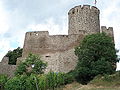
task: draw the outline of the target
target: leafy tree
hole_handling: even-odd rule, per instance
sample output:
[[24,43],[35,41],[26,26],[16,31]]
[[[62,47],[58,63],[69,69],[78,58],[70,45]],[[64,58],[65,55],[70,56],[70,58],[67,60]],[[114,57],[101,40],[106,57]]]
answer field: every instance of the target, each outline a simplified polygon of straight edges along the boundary
[[120,61],[117,58],[115,47],[115,46],[111,37],[108,36],[104,33],[97,33],[99,34],[94,34],[86,36],[78,47],[75,48],[75,53],[78,57],[78,63],[75,70],[76,72],[76,76],[75,76],[77,80],[83,84],[86,84],[97,75],[100,74],[111,74],[115,72],[116,68],[116,62]]
[[8,54],[7,52],[6,57],[10,57],[9,58],[8,64],[16,65],[17,58],[21,57],[22,55],[22,53],[23,49],[19,47],[18,48],[13,50],[14,51],[8,51]]
[[21,62],[18,66],[15,73],[17,75],[28,74],[28,75],[32,73],[37,74],[42,74],[43,73],[45,68],[46,68],[47,64],[42,61],[41,60],[39,56],[33,54],[29,54],[28,57],[23,61],[25,62]]

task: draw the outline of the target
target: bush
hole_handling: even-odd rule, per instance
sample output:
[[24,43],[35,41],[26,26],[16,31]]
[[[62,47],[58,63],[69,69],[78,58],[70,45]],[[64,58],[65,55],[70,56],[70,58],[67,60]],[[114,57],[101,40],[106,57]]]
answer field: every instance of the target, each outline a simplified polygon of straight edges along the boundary
[[39,76],[38,77],[38,85],[40,90],[47,90],[48,87],[47,82],[46,75],[44,74]]
[[65,85],[66,82],[66,84],[72,82],[73,79],[70,78],[72,77],[67,74],[61,73],[48,72],[50,73],[46,74],[42,74],[38,75],[32,74],[30,76],[26,75],[18,75],[8,80],[5,84],[5,90],[29,90],[27,89],[32,90],[45,90],[49,89],[52,90],[50,89],[54,90],[56,88],[62,86],[60,85]]
[[55,87],[59,87],[59,86],[64,84],[64,74],[63,73],[59,73],[49,72],[46,76],[48,86],[50,89],[54,89]]
[[[7,81],[7,83],[5,84],[5,88],[6,90],[25,90],[26,87],[25,86],[26,86],[25,81],[26,78],[25,77],[22,77],[22,78],[19,76],[19,77],[15,77]],[[24,79],[23,78],[24,78]],[[22,80],[21,80],[22,79]],[[24,86],[25,85],[25,86]]]
[[37,90],[36,81],[38,80],[35,80],[36,76],[37,75],[29,75],[31,76],[23,75],[19,75],[21,76],[16,76],[7,81],[5,85],[5,90],[29,90],[27,89],[32,90]]
[[71,83],[75,81],[74,71],[71,71],[67,73],[64,75],[64,83],[67,84]]
[[22,75],[18,75],[12,78],[7,81],[7,79],[3,79],[3,80],[1,79],[2,84],[4,82],[6,83],[4,83],[5,85],[5,90],[28,90],[29,87],[29,90],[39,90],[37,89],[41,90],[54,89],[61,86],[62,85],[64,85],[70,83],[74,81],[72,74],[68,74],[60,73],[49,72],[48,74],[42,74],[38,75],[32,74],[30,76],[24,75],[26,74]]
[[7,75],[0,75],[0,90],[3,90],[6,82],[7,82],[8,78]]
[[20,75],[25,74],[29,75],[34,74],[43,74],[45,69],[47,66],[47,64],[43,62],[39,56],[33,54],[29,54],[28,57],[23,61],[25,62],[21,62],[18,66],[16,70],[15,75]]

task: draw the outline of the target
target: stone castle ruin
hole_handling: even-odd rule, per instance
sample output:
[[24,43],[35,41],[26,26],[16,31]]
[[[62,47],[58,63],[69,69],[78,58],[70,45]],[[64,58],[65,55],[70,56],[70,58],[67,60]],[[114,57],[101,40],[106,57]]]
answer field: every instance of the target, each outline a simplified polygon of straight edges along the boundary
[[[113,37],[113,29],[112,27],[106,28],[106,26],[101,26],[101,29],[100,27],[100,23],[99,16],[100,12],[98,8],[94,6],[86,5],[81,6],[80,4],[80,6],[76,6],[68,11],[68,21],[69,19],[68,28],[68,35],[49,35],[49,32],[47,31],[41,31],[27,32],[25,36],[25,39],[23,48],[23,52],[22,57],[18,59],[17,64],[25,58],[27,57],[30,52],[41,56],[42,60],[43,60],[48,63],[48,68],[47,66],[46,72],[50,71],[51,70],[55,72],[69,72],[69,71],[74,69],[77,63],[77,56],[75,56],[74,52],[74,48],[79,45],[81,40],[83,40],[84,37],[89,34],[99,33],[104,32],[110,36]],[[1,66],[0,64],[0,68],[2,68]],[[1,70],[0,72],[1,74]]]

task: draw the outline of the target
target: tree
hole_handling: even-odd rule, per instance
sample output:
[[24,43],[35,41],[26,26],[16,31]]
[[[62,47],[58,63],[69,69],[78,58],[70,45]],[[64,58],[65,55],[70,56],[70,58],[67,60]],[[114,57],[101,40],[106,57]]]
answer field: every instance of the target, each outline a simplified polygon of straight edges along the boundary
[[19,47],[18,48],[13,50],[14,51],[8,51],[8,54],[7,52],[6,57],[10,57],[9,58],[8,64],[16,65],[17,58],[22,57],[22,53],[23,49]]
[[47,64],[42,61],[41,60],[39,56],[33,54],[29,54],[27,58],[24,60],[23,61],[25,62],[21,62],[18,66],[16,70],[15,75],[19,75],[26,74],[28,75],[32,73],[35,74],[40,74],[44,73],[44,71],[47,66]]
[[75,48],[75,53],[78,57],[78,63],[75,70],[76,72],[76,79],[83,84],[86,84],[96,76],[96,75],[101,74],[111,74],[115,72],[116,68],[116,64],[118,61],[116,53],[115,46],[111,37],[108,36],[104,33],[99,33],[97,34],[87,35],[83,40],[79,46]]

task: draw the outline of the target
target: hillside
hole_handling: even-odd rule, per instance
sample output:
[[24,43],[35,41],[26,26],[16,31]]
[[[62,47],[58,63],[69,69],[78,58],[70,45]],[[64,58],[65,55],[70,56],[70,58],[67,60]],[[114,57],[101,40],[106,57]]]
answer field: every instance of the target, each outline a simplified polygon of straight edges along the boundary
[[100,75],[96,77],[87,85],[82,85],[76,82],[74,82],[65,86],[66,87],[62,87],[59,89],[56,90],[120,90],[120,72],[115,73],[117,74],[110,75],[100,76]]

